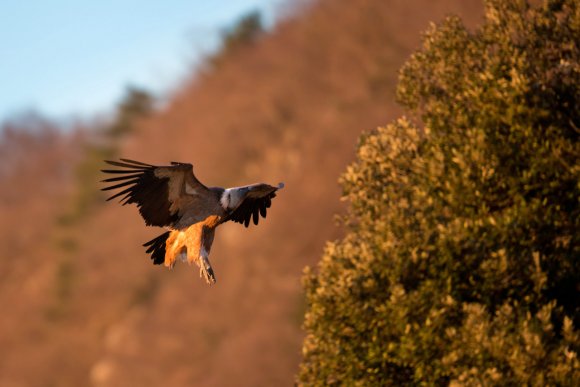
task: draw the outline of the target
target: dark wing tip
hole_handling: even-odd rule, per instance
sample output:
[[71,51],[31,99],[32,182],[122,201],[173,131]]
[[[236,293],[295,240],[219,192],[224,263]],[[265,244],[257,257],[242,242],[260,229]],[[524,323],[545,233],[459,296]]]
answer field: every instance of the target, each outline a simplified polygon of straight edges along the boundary
[[264,196],[258,197],[249,197],[244,200],[241,205],[230,214],[227,220],[231,220],[238,223],[243,224],[246,228],[252,223],[257,226],[261,217],[266,218],[268,208],[271,207],[272,199],[276,197],[276,191],[279,189],[284,187],[284,183],[279,183],[277,187],[271,186],[266,184],[262,184],[258,187],[262,189],[267,188],[267,192],[264,192]]
[[254,207],[253,212],[253,221],[254,225],[258,225],[259,219],[259,207]]
[[154,168],[154,166],[147,164],[130,160],[126,159],[119,159],[122,161],[104,160],[107,164],[108,164],[119,167],[131,169],[142,170],[147,170],[153,168]]
[[156,166],[129,159],[121,158],[120,161],[105,160],[105,162],[120,169],[102,169],[104,173],[116,174],[116,176],[101,180],[108,185],[100,189],[103,191],[120,190],[106,199],[108,201],[120,197],[119,202],[123,205],[134,203],[137,205],[139,212],[145,221],[146,225],[163,226],[173,224],[179,217],[177,212],[172,212],[170,208],[171,204],[168,199],[168,190],[169,178],[160,178],[155,175]]
[[139,165],[147,167],[154,167],[153,165],[145,163],[138,161],[132,160],[130,159],[120,158],[121,161],[131,164]]
[[125,186],[134,184],[140,181],[140,177],[138,176],[137,178],[131,179],[127,179],[124,181],[118,184],[113,185],[102,188],[101,190],[105,191],[115,189],[120,188]]

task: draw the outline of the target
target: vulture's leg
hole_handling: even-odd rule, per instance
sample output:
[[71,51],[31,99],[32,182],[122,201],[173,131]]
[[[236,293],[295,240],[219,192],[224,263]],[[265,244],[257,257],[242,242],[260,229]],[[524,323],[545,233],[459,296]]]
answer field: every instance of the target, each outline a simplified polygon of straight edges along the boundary
[[216,279],[213,270],[209,261],[209,255],[213,241],[215,229],[204,226],[202,230],[202,242],[200,250],[199,262],[200,270],[200,277],[204,277],[208,284],[212,284],[216,283]]
[[185,250],[184,246],[185,240],[185,234],[179,231],[172,231],[166,241],[165,266],[171,269],[175,266],[176,260]]
[[200,277],[205,278],[206,282],[211,285],[216,282],[215,276],[213,270],[209,261],[209,253],[202,247],[200,254]]

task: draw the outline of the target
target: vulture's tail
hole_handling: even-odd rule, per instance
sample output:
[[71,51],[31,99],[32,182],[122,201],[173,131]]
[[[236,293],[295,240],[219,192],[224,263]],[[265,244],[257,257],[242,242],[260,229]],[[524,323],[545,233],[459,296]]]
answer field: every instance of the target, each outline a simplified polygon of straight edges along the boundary
[[154,264],[161,264],[165,262],[166,242],[170,234],[170,231],[167,231],[159,236],[144,244],[143,245],[144,247],[148,247],[146,251],[147,254],[151,253],[151,258]]

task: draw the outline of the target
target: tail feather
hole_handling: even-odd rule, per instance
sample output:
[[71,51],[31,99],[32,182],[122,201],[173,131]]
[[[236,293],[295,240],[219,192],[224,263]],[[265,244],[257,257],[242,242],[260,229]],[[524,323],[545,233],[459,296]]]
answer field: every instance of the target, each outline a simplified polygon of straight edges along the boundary
[[166,242],[170,234],[170,231],[168,231],[142,245],[145,247],[148,247],[146,251],[147,254],[151,253],[151,258],[154,264],[156,265],[164,263],[165,259],[165,252]]

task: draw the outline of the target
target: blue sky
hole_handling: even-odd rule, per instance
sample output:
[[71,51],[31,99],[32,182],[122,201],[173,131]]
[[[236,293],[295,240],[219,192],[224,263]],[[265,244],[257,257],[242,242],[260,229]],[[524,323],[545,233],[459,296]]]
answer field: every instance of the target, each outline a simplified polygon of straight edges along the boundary
[[272,20],[282,0],[101,0],[97,1],[77,0],[20,0],[0,2],[0,122],[10,116],[32,109],[54,118],[66,118],[72,115],[88,116],[108,111],[121,97],[127,85],[141,86],[161,94],[174,88],[203,54],[218,45],[220,30],[236,21],[241,15],[256,9],[261,10],[266,20]]

